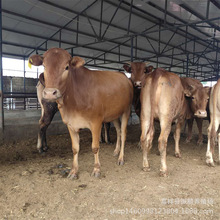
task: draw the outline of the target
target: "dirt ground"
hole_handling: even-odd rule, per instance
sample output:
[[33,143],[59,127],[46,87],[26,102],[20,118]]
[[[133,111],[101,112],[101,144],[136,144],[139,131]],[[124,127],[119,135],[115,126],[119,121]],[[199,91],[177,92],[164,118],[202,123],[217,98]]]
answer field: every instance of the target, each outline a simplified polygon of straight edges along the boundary
[[[101,144],[100,156],[101,166],[101,178],[95,178],[90,176],[93,169],[94,158],[91,149],[91,134],[87,129],[80,132],[80,142],[81,148],[79,158],[79,180],[70,180],[66,178],[68,170],[71,166],[72,160],[71,144],[69,135],[48,136],[49,151],[43,155],[38,154],[36,147],[36,138],[0,146],[0,218],[5,220],[24,219],[68,220],[77,219],[154,219],[220,219],[220,166],[209,167],[205,164],[206,142],[199,147],[196,143],[196,135],[190,144],[185,143],[185,136],[181,137],[180,145],[182,158],[178,159],[174,157],[174,141],[171,133],[168,144],[167,159],[169,177],[159,177],[160,158],[157,154],[157,145],[158,131],[156,135],[149,159],[151,166],[151,172],[142,172],[142,153],[138,147],[140,129],[139,125],[128,126],[127,140],[125,150],[125,166],[117,166],[117,158],[113,157],[114,144]],[[110,132],[112,142],[116,140],[115,130],[113,127]]]

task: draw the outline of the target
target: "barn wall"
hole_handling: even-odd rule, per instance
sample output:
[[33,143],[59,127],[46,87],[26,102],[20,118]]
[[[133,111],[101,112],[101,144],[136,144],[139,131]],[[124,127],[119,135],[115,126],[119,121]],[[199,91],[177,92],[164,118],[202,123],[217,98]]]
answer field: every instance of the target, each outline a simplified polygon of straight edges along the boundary
[[[3,91],[6,92],[24,92],[24,78],[22,77],[16,77],[4,76],[3,79]],[[36,93],[36,87],[38,80],[39,79],[29,78],[25,78],[25,85],[26,93]]]

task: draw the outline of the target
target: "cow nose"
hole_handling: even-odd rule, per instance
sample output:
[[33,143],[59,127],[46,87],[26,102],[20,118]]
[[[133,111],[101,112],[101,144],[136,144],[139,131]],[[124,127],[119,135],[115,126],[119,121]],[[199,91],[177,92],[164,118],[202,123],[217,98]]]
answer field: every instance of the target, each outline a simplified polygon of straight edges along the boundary
[[57,99],[61,97],[61,94],[59,90],[55,88],[45,88],[43,92],[43,98],[49,100],[51,100],[52,101]]
[[135,87],[141,87],[141,81],[135,81],[134,84]]
[[194,115],[197,117],[202,118],[203,118],[207,117],[207,113],[206,110],[197,110]]

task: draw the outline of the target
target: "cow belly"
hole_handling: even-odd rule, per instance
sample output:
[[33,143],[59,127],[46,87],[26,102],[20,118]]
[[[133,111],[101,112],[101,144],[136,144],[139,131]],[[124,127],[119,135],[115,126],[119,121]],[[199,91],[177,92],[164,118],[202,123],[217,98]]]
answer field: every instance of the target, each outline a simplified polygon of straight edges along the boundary
[[62,119],[65,125],[69,126],[73,129],[78,131],[79,129],[84,128],[89,128],[90,130],[90,125],[89,120],[76,113],[67,114],[61,107],[60,110],[60,111]]
[[83,128],[87,128],[90,129],[90,125],[89,121],[84,118],[80,116],[74,116],[69,122],[67,125],[76,130],[78,130],[82,128],[83,130]]

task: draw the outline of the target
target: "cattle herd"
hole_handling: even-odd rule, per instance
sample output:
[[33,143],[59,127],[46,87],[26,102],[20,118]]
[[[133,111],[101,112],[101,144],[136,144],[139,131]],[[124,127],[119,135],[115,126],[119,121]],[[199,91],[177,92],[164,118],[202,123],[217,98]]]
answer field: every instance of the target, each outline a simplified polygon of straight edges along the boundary
[[140,141],[143,152],[143,171],[150,171],[150,165],[148,159],[148,154],[151,148],[154,135],[154,122],[159,121],[161,130],[158,140],[158,147],[161,159],[160,176],[167,176],[166,152],[168,137],[170,133],[172,124],[176,125],[174,136],[175,142],[175,156],[179,158],[181,157],[179,146],[181,128],[185,121],[187,121],[188,127],[188,133],[186,141],[189,142],[192,137],[192,126],[195,118],[199,132],[198,144],[202,144],[202,125],[203,119],[208,118],[210,122],[208,130],[208,141],[206,157],[206,163],[214,167],[213,154],[216,140],[216,136],[220,121],[220,81],[212,88],[203,86],[198,80],[179,76],[161,68],[153,69],[153,66],[148,66],[143,62],[133,62],[124,64],[124,69],[131,74],[130,80],[124,73],[113,71],[102,71],[90,70],[83,66],[85,62],[81,57],[71,57],[69,53],[65,50],[60,48],[51,48],[42,55],[32,55],[29,59],[29,63],[36,66],[44,65],[44,72],[40,75],[37,87],[38,98],[41,105],[42,111],[37,147],[40,152],[47,151],[46,134],[47,128],[51,122],[55,113],[59,110],[63,121],[67,126],[71,137],[73,156],[73,161],[72,168],[68,176],[71,179],[78,178],[79,129],[86,128],[91,129],[92,137],[92,149],[94,156],[94,167],[92,175],[96,177],[100,176],[99,145],[101,130],[103,125],[109,128],[109,122],[113,122],[116,129],[117,135],[116,147],[114,151],[114,155],[119,155],[118,164],[123,166],[124,162],[124,150],[127,126],[132,104],[133,104],[135,111],[140,118],[141,126],[141,134]]

